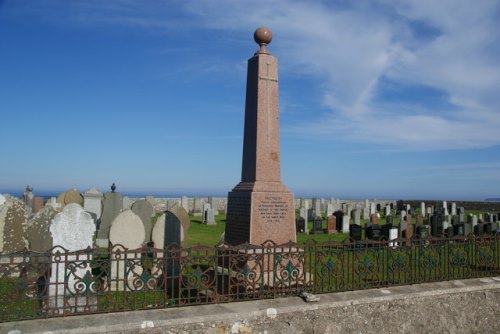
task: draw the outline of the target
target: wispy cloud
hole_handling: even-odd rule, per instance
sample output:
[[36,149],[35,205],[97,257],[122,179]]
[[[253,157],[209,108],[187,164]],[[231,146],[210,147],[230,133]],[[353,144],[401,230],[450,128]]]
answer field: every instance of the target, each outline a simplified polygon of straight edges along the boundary
[[[473,0],[385,0],[345,2],[282,0],[270,1],[193,0],[177,1],[173,0],[140,2],[128,0],[85,0],[68,2],[52,0],[46,3],[67,8],[67,19],[81,24],[112,24],[173,32],[177,29],[209,29],[229,34],[240,33],[247,34],[258,26],[265,25],[271,27],[280,41],[272,46],[274,52],[286,58],[287,68],[317,81],[323,99],[319,101],[316,109],[329,109],[327,113],[309,113],[309,120],[301,120],[300,124],[290,125],[287,131],[300,135],[377,144],[417,150],[428,149],[468,149],[500,145],[500,36],[500,0],[477,1]],[[419,103],[418,99],[426,99],[425,95],[415,95],[410,100],[398,95],[381,97],[389,81],[391,85],[427,88],[443,97],[440,104]]]
[[[475,1],[398,1],[358,2],[354,5],[341,7],[321,2],[316,3],[280,0],[269,4],[263,1],[242,2],[230,2],[198,1],[189,2],[189,7],[208,27],[218,29],[247,29],[263,24],[271,26],[282,39],[280,51],[307,75],[315,76],[323,89],[323,103],[332,111],[325,115],[311,115],[311,121],[298,124],[292,131],[310,136],[319,136],[404,147],[411,149],[455,149],[486,147],[500,144],[500,60],[497,56],[500,51],[500,37],[493,33],[500,28],[500,1],[484,1],[479,4]],[[444,105],[421,106],[413,101],[397,100],[389,104],[376,98],[383,85],[384,76],[401,85],[425,86],[445,96]],[[414,113],[406,113],[409,107]]]

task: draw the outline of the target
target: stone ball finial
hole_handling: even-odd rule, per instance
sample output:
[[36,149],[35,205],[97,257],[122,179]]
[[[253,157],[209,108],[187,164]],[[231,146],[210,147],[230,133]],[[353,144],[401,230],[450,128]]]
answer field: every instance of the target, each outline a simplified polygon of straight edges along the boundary
[[113,192],[115,192],[116,188],[116,186],[114,182],[111,186],[112,193]]
[[260,48],[260,50],[256,53],[268,53],[267,49],[267,45],[272,41],[272,33],[270,29],[266,27],[261,27],[257,29],[256,29],[254,33],[254,39],[257,44],[259,44]]

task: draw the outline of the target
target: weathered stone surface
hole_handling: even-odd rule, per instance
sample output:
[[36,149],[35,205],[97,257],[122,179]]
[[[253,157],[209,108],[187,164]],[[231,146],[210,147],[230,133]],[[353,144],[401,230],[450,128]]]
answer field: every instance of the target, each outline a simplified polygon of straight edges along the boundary
[[22,201],[11,198],[2,205],[2,210],[0,210],[0,229],[1,233],[0,238],[0,252],[10,253],[22,251],[24,249],[28,247],[28,242],[26,236],[27,227],[28,227],[26,207]]
[[[70,270],[66,264],[64,259],[70,262],[76,260],[76,255],[68,255],[59,263],[61,256],[54,254],[52,258],[52,266],[49,289],[48,291],[49,307],[59,309],[56,313],[62,313],[62,307],[66,306],[70,312],[73,310],[82,310],[85,303],[85,299],[74,297],[77,292],[84,294],[89,287],[81,284],[85,277],[91,275],[91,263],[92,255],[81,255],[77,258],[84,264]],[[70,203],[64,207],[63,211],[55,215],[49,229],[55,246],[60,246],[70,252],[81,250],[93,247],[93,242],[96,228],[92,216],[87,212],[77,203]],[[59,248],[54,248],[55,253],[62,250]],[[64,295],[61,291],[67,291]]]
[[136,200],[132,206],[131,209],[134,213],[138,215],[143,223],[145,231],[145,238],[146,242],[151,241],[151,233],[153,226],[151,220],[155,212],[152,204],[147,200]]
[[116,245],[119,244],[129,249],[136,249],[142,247],[145,240],[145,235],[144,226],[139,216],[130,210],[125,210],[118,215],[112,222],[109,234],[109,240],[112,245]]
[[83,209],[78,203],[71,203],[66,205],[62,212],[55,215],[49,229],[52,236],[54,245],[63,247],[69,251],[74,251],[84,249],[88,247],[93,247],[93,239],[95,232],[95,225],[91,215],[83,210]]
[[42,253],[48,251],[53,245],[52,237],[49,230],[51,223],[55,216],[58,212],[54,208],[50,206],[44,207],[31,218],[29,226],[27,235],[29,243],[29,249],[34,252],[38,252]]
[[103,210],[97,236],[97,239],[100,239],[101,241],[97,240],[99,246],[107,246],[107,242],[109,238],[109,233],[112,221],[115,219],[122,210],[122,197],[120,193],[116,192],[108,192],[104,194],[103,205]]
[[[178,230],[175,228],[171,229],[172,226],[175,227],[175,220],[180,224],[179,230],[180,244],[183,247],[187,247],[187,232],[189,228],[190,222],[189,217],[186,211],[183,207],[177,205],[172,208],[158,218],[153,228],[151,239],[154,242],[155,248],[162,248],[168,244],[168,240],[172,240],[176,243],[179,243],[177,235],[165,238],[166,234],[170,233],[174,233]],[[168,218],[170,225],[166,230],[166,224]]]
[[87,191],[83,194],[84,200],[84,205],[83,203],[84,210],[88,212],[93,214],[95,220],[97,220],[101,218],[102,212],[102,203],[103,195],[100,191],[95,188],[92,188]]
[[84,200],[83,197],[77,189],[74,188],[69,190],[65,193],[64,200],[64,204],[67,205],[73,203],[80,204],[78,205],[83,206],[84,202],[83,204]]

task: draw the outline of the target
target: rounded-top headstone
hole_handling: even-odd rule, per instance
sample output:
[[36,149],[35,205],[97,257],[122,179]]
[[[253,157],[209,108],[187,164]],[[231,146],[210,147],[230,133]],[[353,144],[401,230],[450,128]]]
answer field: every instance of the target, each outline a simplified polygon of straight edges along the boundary
[[65,205],[67,205],[73,203],[80,204],[78,205],[83,206],[84,202],[83,197],[80,193],[79,191],[74,188],[67,191],[64,197],[64,201]]
[[136,249],[141,247],[145,239],[145,231],[143,223],[140,217],[130,210],[125,210],[118,215],[113,221],[109,233],[109,240],[112,245],[120,244],[129,249]]
[[261,27],[257,29],[256,29],[254,33],[254,39],[257,44],[261,45],[265,45],[269,44],[272,40],[272,33],[270,29],[266,27]]

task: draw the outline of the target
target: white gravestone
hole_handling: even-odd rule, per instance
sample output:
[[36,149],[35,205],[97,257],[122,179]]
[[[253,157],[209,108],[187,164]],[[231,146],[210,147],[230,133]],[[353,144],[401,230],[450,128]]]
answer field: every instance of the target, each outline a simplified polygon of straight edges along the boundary
[[344,215],[342,219],[342,232],[345,233],[349,233],[350,229],[349,227],[350,223],[350,217],[348,215]]
[[[398,238],[398,234],[399,234],[398,228],[393,228],[389,230],[389,240],[394,240]],[[390,242],[389,245],[391,247],[397,247],[398,245],[398,243],[396,242]]]
[[[61,313],[71,311],[81,311],[89,301],[88,297],[84,296],[91,287],[86,285],[84,281],[91,273],[91,268],[92,256],[89,254],[82,254],[78,255],[58,254],[62,250],[58,247],[53,249],[52,258],[52,267],[49,288],[49,307],[57,309],[55,313]],[[82,208],[79,204],[72,203],[65,206],[62,212],[55,215],[49,229],[55,246],[61,246],[69,252],[73,252],[82,250],[93,247],[93,241],[96,229],[92,216]],[[58,263],[56,259],[60,259]]]
[[84,210],[95,215],[94,217],[96,221],[101,218],[102,210],[102,204],[103,194],[95,188],[92,188],[83,194],[84,198]]

